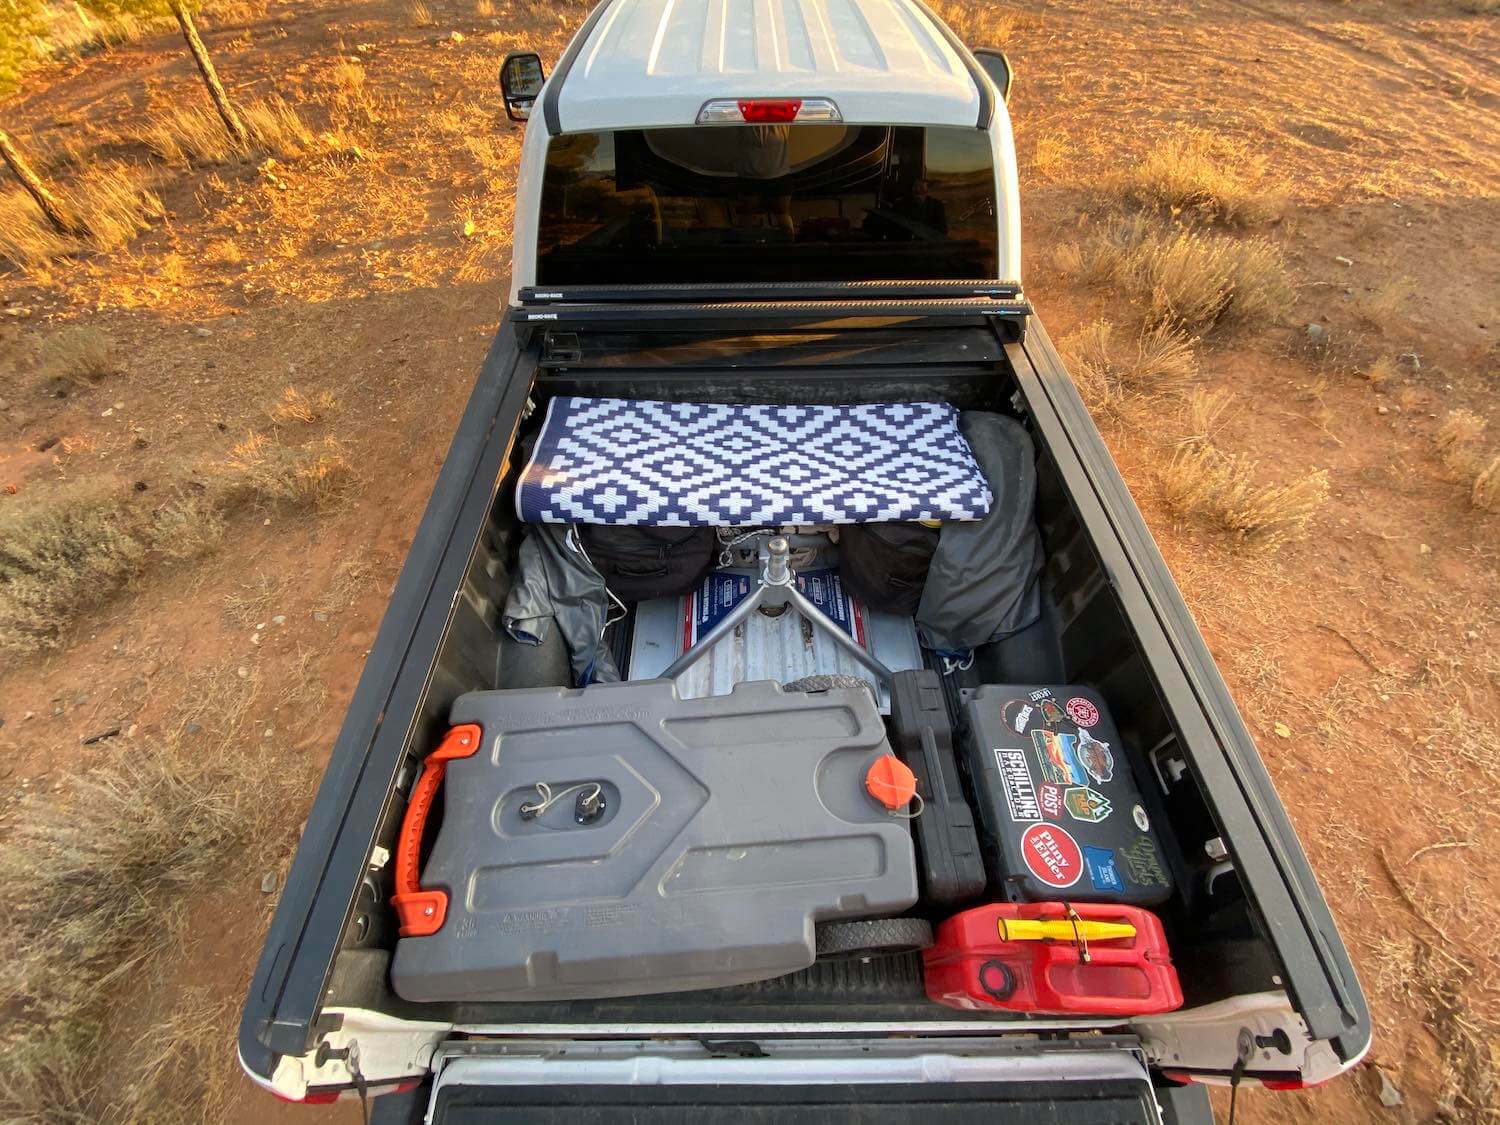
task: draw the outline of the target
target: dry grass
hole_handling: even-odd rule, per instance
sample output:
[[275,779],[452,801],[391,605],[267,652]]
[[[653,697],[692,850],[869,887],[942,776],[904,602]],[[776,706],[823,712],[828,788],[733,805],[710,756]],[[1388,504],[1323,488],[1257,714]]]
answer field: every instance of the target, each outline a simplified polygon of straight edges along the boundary
[[1009,43],[1015,32],[1031,24],[1033,19],[984,0],[937,0],[931,5],[935,12],[969,48],[988,46],[1004,47]]
[[40,351],[41,372],[46,379],[76,382],[97,382],[120,372],[119,362],[114,346],[106,334],[95,328],[80,326],[63,330],[45,340]]
[[1120,178],[1122,194],[1135,203],[1169,212],[1242,226],[1267,220],[1281,213],[1286,203],[1284,190],[1269,181],[1266,158],[1249,152],[1231,140],[1197,129],[1181,129],[1166,138]]
[[153,561],[194,559],[215,549],[225,536],[228,519],[241,508],[326,508],[348,496],[356,476],[342,445],[330,438],[300,446],[282,446],[259,434],[238,445],[227,462],[209,467],[206,481],[171,490],[163,502],[149,506],[101,484],[40,491],[0,508],[0,655],[18,655],[60,646],[74,620],[114,596]]
[[349,59],[342,59],[326,73],[325,80],[332,92],[332,98],[335,104],[345,109],[364,102],[367,75],[363,64]]
[[326,420],[338,409],[339,403],[327,390],[310,397],[294,386],[287,386],[283,391],[281,399],[266,413],[274,425],[286,425],[294,422],[309,425]]
[[[153,957],[182,940],[173,915],[190,893],[221,874],[233,855],[267,829],[268,791],[285,774],[256,753],[188,753],[169,743],[145,743],[121,751],[72,781],[68,791],[36,794],[0,852],[0,898],[7,916],[0,951],[8,970],[5,997],[9,1015],[0,1049],[7,1060],[7,1079],[0,1093],[0,1117],[17,1122],[157,1121],[165,1107],[189,1102],[176,1082],[197,1085],[205,1076],[181,1068],[198,1054],[177,1055],[153,1031],[150,1048],[132,1058],[135,1082],[105,1084],[99,1068],[108,1040],[125,1014],[112,1011],[113,986],[140,973]],[[167,1020],[171,1045],[209,1051],[200,1021],[178,1009]],[[206,1120],[213,1107],[199,1101],[182,1119]]]
[[142,512],[120,495],[98,486],[71,486],[56,492],[5,505],[0,511],[0,654],[26,652],[58,646],[65,626],[83,612],[104,601],[125,585],[144,565],[150,546]]
[[227,530],[225,514],[206,489],[189,487],[181,490],[153,513],[149,534],[149,541],[153,550],[168,559],[187,560],[201,557],[211,552],[223,541]]
[[1398,276],[1387,280],[1364,301],[1363,311],[1367,319],[1377,324],[1390,319],[1405,308],[1417,291],[1416,283],[1410,277]]
[[286,158],[300,154],[313,144],[313,136],[291,105],[278,96],[241,105],[239,111],[251,139],[249,149],[241,148],[228,133],[215,110],[196,101],[175,103],[152,114],[144,127],[136,131],[135,138],[163,160],[182,163],[219,164],[257,154]]
[[147,185],[141,172],[127,165],[107,161],[85,168],[70,184],[57,184],[57,193],[70,221],[80,233],[66,236],[55,231],[25,191],[15,189],[0,197],[0,256],[24,269],[39,270],[56,258],[89,249],[106,252],[121,248],[164,213],[162,201]]
[[1161,475],[1163,496],[1170,509],[1180,517],[1191,518],[1227,534],[1237,545],[1269,551],[1303,535],[1327,499],[1328,485],[1326,470],[1318,470],[1285,484],[1268,486],[1256,484],[1256,464],[1244,457],[1224,453],[1208,445],[1194,445],[1180,450]]
[[263,434],[253,434],[233,449],[229,458],[217,471],[215,485],[221,505],[230,510],[242,506],[262,506],[281,504],[297,507],[327,507],[347,497],[355,479],[353,467],[341,443],[331,437],[296,447],[277,445]]
[[1495,455],[1486,466],[1478,472],[1474,480],[1471,492],[1471,503],[1474,508],[1487,512],[1500,511],[1500,455]]
[[1399,366],[1397,360],[1390,355],[1382,354],[1369,362],[1358,367],[1358,373],[1377,390],[1383,388],[1398,376]]
[[1096,321],[1063,340],[1061,347],[1070,362],[1070,369],[1093,410],[1118,414],[1136,400],[1184,392],[1198,371],[1192,339],[1169,326],[1158,326],[1123,343],[1116,336],[1114,327],[1109,321]]
[[1472,448],[1481,440],[1487,427],[1487,420],[1473,411],[1461,408],[1449,412],[1440,425],[1434,440],[1440,452],[1446,458],[1460,451]]
[[475,15],[480,18],[491,18],[497,12],[492,0],[476,0],[475,7]]
[[1270,320],[1295,294],[1281,250],[1266,239],[1241,239],[1184,227],[1164,228],[1137,218],[1117,223],[1081,252],[1080,269],[1087,281],[1118,286],[1139,304],[1148,327],[1166,325],[1193,335],[1221,327],[1249,327]]
[[1184,412],[1188,432],[1180,439],[1182,444],[1213,444],[1223,423],[1224,417],[1233,401],[1233,395],[1226,390],[1197,387],[1189,396]]
[[404,7],[404,15],[408,23],[414,27],[423,28],[435,26],[436,22],[429,6],[421,0],[412,0]]
[[1066,161],[1068,154],[1068,143],[1065,137],[1054,133],[1040,135],[1033,149],[1031,166],[1034,173],[1045,179],[1052,179],[1060,170]]

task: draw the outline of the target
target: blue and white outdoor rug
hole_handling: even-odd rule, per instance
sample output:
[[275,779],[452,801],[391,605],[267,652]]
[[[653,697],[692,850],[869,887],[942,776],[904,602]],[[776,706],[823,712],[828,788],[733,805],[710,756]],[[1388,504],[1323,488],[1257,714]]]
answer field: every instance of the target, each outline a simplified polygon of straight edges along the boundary
[[958,411],[947,403],[888,403],[852,406],[740,405],[659,402],[602,398],[561,397],[551,400],[542,430],[517,488],[517,514],[526,522],[672,526],[741,526],[981,519],[990,509],[992,494],[958,426]]

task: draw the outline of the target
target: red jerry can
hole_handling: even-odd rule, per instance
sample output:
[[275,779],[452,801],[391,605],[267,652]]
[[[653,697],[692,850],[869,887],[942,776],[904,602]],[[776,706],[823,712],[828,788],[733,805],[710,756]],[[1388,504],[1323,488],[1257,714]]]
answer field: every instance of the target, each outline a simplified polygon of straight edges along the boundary
[[[1144,909],[1127,905],[1043,902],[981,906],[955,915],[939,925],[935,944],[924,952],[926,992],[931,1000],[955,1008],[980,1010],[996,1008],[1024,1012],[1112,1016],[1144,1015],[1174,1010],[1182,1005],[1182,995],[1159,918]],[[1134,936],[1090,939],[1091,923],[1126,924],[1135,928]],[[1005,940],[1006,924],[1018,922],[1012,929],[1068,934],[1027,940]],[[1053,923],[1042,927],[1027,924],[1036,922]]]

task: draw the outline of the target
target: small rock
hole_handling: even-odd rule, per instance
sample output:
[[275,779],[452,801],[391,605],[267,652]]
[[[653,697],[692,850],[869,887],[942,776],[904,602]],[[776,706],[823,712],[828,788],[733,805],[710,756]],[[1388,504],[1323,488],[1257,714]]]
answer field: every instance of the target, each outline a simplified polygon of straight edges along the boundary
[[449,41],[456,43],[462,43],[466,37],[460,32],[454,29],[448,37]]
[[114,413],[114,408],[108,408],[101,412],[101,417],[107,418],[112,416]]
[[271,728],[267,728],[263,733],[263,738],[269,739],[273,737],[273,731]]
[[205,327],[199,327],[194,330],[195,335],[205,338],[213,336],[213,331]]
[[121,402],[116,402],[112,404],[114,409],[119,410],[123,410],[125,407],[125,403]]
[[328,621],[328,613],[321,611],[317,611],[313,614],[315,621],[324,622]]
[[23,716],[23,721],[27,721],[32,719],[36,716],[36,712],[32,711],[27,711]]
[[1432,548],[1427,543],[1421,543],[1419,546],[1419,554],[1425,556],[1432,554]]
[[263,526],[271,526],[272,522],[271,518],[268,517],[263,520]]
[[237,676],[243,679],[249,677],[249,669],[244,666],[237,667]]
[[1380,1081],[1378,1096],[1381,1103],[1385,1108],[1395,1108],[1402,1105],[1403,1099],[1399,1089],[1394,1085],[1383,1071],[1377,1070]]
[[1328,330],[1321,325],[1314,323],[1308,323],[1303,330],[1310,341],[1317,342],[1325,338]]
[[261,634],[257,632],[252,635],[251,639],[251,643],[256,646],[261,645],[263,639]]
[[1479,635],[1476,630],[1467,630],[1464,637],[1468,640],[1473,641],[1478,639]]
[[1352,267],[1353,263],[1352,259],[1341,255],[1335,257],[1334,261],[1346,267]]
[[195,735],[201,733],[203,728],[198,722],[188,722],[184,727],[184,733],[188,735]]
[[139,725],[132,723],[124,732],[126,738],[132,739],[136,737],[139,731]]
[[286,621],[286,616],[278,614],[271,618],[272,624],[279,626],[284,625]]
[[1382,416],[1390,414],[1389,408],[1383,404],[1379,404],[1376,409],[1377,414]]
[[1278,737],[1289,740],[1292,736],[1292,732],[1289,726],[1281,722],[1276,722],[1273,727],[1274,732]]
[[276,888],[278,880],[275,872],[268,872],[263,875],[260,885],[261,892],[264,894],[270,894],[274,892]]

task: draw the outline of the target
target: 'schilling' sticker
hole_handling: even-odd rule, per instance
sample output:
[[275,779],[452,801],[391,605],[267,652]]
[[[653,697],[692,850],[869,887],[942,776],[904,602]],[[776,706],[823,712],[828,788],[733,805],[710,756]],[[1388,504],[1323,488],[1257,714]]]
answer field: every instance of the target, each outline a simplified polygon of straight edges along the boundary
[[1064,828],[1049,824],[1033,824],[1024,831],[1021,842],[1022,857],[1030,873],[1040,882],[1049,887],[1064,889],[1077,883],[1083,871],[1083,857],[1078,844]]
[[1029,768],[1023,751],[1015,749],[996,748],[994,752],[1004,788],[1009,814],[1014,822],[1034,822],[1042,819]]

